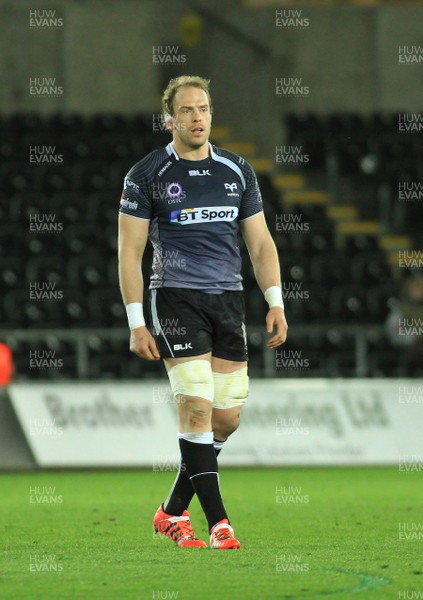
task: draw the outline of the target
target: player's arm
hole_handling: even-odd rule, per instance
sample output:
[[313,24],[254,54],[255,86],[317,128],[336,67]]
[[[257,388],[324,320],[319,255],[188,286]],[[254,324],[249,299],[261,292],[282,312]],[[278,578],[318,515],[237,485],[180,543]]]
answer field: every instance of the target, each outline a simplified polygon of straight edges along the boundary
[[[248,250],[253,267],[256,280],[263,294],[272,287],[277,287],[281,288],[281,281],[279,260],[277,250],[266,224],[263,212],[261,212],[240,222],[240,228]],[[275,348],[285,342],[287,335],[288,326],[285,317],[284,309],[279,306],[275,306],[269,309],[266,318],[267,332],[271,333],[276,329],[276,333],[267,341],[267,346],[271,348]]]
[[[118,224],[118,264],[120,289],[125,306],[135,303],[142,304],[144,288],[141,266],[145,248],[148,239],[149,221],[128,216],[120,212]],[[149,360],[159,360],[160,356],[154,339],[145,325],[131,327],[130,350],[141,358]],[[137,319],[142,317],[142,306],[139,315],[134,314],[135,325],[137,325]],[[132,308],[138,309],[136,305]]]

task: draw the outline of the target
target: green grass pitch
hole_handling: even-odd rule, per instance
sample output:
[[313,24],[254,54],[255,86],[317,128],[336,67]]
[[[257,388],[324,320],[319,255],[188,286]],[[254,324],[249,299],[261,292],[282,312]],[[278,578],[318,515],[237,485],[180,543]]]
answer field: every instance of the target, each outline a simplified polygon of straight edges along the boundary
[[[153,534],[151,521],[157,506],[166,496],[175,474],[171,472],[135,471],[79,472],[41,472],[0,475],[1,537],[0,598],[14,600],[89,599],[134,600],[174,598],[180,600],[343,599],[382,599],[423,598],[422,534],[423,510],[422,475],[418,472],[399,472],[397,468],[276,468],[234,469],[222,468],[221,487],[228,512],[242,547],[237,551],[213,551],[209,549],[180,549],[168,540]],[[208,541],[205,519],[195,498],[190,508],[193,525],[198,537]]]

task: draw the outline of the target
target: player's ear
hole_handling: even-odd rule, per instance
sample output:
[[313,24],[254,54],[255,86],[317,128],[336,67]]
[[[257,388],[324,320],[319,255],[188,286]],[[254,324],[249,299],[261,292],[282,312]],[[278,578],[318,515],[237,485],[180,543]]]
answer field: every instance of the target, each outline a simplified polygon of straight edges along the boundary
[[164,118],[165,120],[166,127],[168,131],[173,132],[173,120],[171,115],[167,113],[166,113]]

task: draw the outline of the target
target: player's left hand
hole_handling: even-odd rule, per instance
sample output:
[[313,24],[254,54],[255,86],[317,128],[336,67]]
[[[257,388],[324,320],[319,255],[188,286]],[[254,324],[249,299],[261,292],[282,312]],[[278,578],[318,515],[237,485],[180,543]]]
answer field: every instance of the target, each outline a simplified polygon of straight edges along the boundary
[[267,347],[271,348],[275,348],[281,345],[286,341],[287,335],[288,325],[285,316],[284,310],[280,307],[272,307],[268,312],[266,318],[267,331],[269,334],[274,332],[276,327],[276,332],[267,342]]

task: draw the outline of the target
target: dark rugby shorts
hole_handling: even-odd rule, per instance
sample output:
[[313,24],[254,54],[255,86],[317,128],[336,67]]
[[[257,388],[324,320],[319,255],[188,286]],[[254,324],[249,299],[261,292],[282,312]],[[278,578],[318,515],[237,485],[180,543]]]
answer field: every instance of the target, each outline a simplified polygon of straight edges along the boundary
[[245,308],[243,292],[239,291],[225,291],[220,294],[211,294],[188,288],[161,287],[150,291],[149,314],[149,322],[150,330],[154,337],[162,358],[174,358],[195,356],[211,352],[213,356],[223,359],[242,362],[247,360],[248,356],[245,322]]

